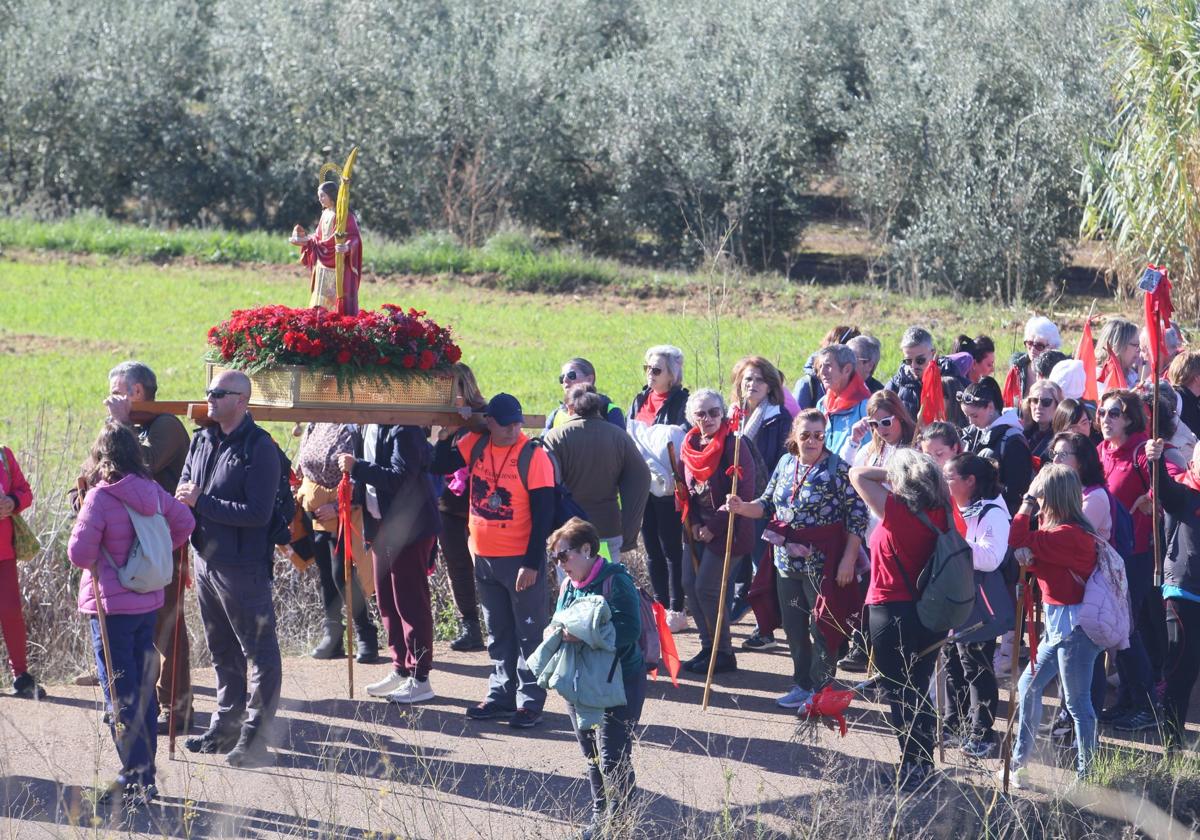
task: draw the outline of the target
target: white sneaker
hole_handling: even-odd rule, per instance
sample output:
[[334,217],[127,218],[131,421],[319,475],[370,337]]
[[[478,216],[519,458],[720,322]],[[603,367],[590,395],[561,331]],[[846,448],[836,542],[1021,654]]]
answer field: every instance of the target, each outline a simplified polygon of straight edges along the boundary
[[[1023,790],[1028,784],[1028,771],[1023,767],[1011,767],[1009,775],[1009,788],[1017,790]],[[996,778],[999,783],[1003,785],[1004,771],[1003,765],[997,772]]]
[[384,679],[366,686],[365,691],[369,696],[378,697],[386,697],[405,686],[411,677],[405,677],[392,670]]
[[667,626],[671,633],[677,633],[688,629],[689,624],[687,614],[683,611],[667,611]]
[[434,698],[435,694],[428,679],[421,681],[411,676],[406,685],[387,696],[389,702],[400,704],[411,704],[426,701]]
[[792,688],[788,693],[780,697],[776,701],[776,705],[782,708],[791,709],[799,709],[805,705],[813,696],[813,692],[804,689],[797,685]]

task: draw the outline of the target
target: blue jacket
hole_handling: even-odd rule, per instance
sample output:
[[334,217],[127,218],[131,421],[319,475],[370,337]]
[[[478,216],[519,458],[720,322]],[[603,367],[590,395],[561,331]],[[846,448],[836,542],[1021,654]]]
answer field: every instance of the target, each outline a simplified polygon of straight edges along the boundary
[[[849,438],[853,425],[866,416],[866,407],[869,399],[864,399],[848,410],[834,414],[827,414],[828,421],[825,445],[832,452],[839,453],[845,441]],[[824,413],[827,396],[823,396],[817,404],[817,408]],[[863,439],[863,445],[871,439],[869,435]]]
[[793,418],[784,407],[780,406],[777,414],[765,420],[759,428],[756,434],[752,439],[755,447],[763,459],[768,474],[773,473],[776,465],[784,453],[787,440],[792,430]]
[[227,436],[215,425],[197,431],[193,437],[180,480],[198,485],[201,492],[193,511],[197,523],[190,540],[199,555],[210,565],[263,564],[270,567],[275,548],[269,537],[268,528],[273,515],[281,468],[277,445],[266,431],[257,426],[248,412],[242,423]]
[[[376,489],[382,521],[386,522],[396,516],[403,516],[406,520],[403,537],[404,545],[440,533],[441,527],[434,488],[428,471],[432,458],[432,449],[422,428],[415,426],[381,425],[373,462],[364,460],[364,426],[350,425],[354,437],[356,462],[350,474],[354,482],[354,502],[364,506],[364,527],[368,539],[374,540],[380,529],[381,522],[368,515],[365,508],[366,484]],[[389,529],[398,527],[390,524]]]

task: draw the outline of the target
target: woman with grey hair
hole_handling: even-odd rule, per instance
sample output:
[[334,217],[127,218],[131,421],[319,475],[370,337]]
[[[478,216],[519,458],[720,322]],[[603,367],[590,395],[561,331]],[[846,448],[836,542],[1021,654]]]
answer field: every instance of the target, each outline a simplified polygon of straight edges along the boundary
[[641,533],[648,559],[649,572],[656,599],[667,611],[668,625],[673,633],[687,628],[683,579],[683,541],[680,519],[675,507],[674,486],[667,451],[668,442],[676,443],[680,438],[680,430],[687,425],[686,407],[689,393],[683,386],[683,351],[671,345],[657,345],[646,350],[643,367],[646,385],[634,399],[629,412],[628,431],[637,443],[652,474],[660,477],[660,481],[653,483],[643,517]]
[[906,791],[918,788],[933,769],[932,747],[935,713],[927,692],[934,666],[934,656],[918,657],[919,652],[946,635],[926,629],[917,615],[915,583],[932,555],[937,531],[944,532],[953,525],[948,489],[941,471],[931,458],[913,449],[896,450],[886,468],[856,467],[850,471],[850,480],[870,510],[881,520],[870,538],[871,576],[866,598],[873,660],[883,679],[892,725],[898,735],[902,757],[897,780]]
[[[687,417],[694,424],[685,437],[680,451],[686,485],[686,494],[681,494],[683,526],[690,529],[698,556],[683,562],[683,580],[688,602],[700,636],[701,652],[683,666],[692,673],[706,673],[714,647],[717,652],[714,672],[736,671],[736,658],[733,652],[728,617],[717,626],[721,588],[726,572],[732,573],[754,545],[754,523],[746,517],[732,517],[724,507],[732,489],[732,468],[736,458],[739,468],[739,486],[753,489],[755,485],[755,466],[753,458],[744,447],[740,455],[735,455],[741,441],[726,418],[726,407],[720,392],[701,388],[687,399]],[[732,526],[731,563],[725,564],[725,553],[728,530]]]

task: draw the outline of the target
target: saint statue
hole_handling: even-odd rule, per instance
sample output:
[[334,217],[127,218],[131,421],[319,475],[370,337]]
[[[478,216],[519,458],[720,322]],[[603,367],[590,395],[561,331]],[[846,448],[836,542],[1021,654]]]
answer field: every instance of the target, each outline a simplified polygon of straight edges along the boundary
[[[301,262],[310,269],[311,277],[309,306],[334,310],[341,314],[355,315],[359,312],[358,296],[362,267],[362,244],[356,217],[346,209],[344,229],[339,232],[338,201],[339,185],[333,181],[325,181],[318,186],[317,197],[323,210],[316,229],[311,235],[299,224],[294,227],[290,243],[301,247]],[[343,271],[339,290],[338,268]]]

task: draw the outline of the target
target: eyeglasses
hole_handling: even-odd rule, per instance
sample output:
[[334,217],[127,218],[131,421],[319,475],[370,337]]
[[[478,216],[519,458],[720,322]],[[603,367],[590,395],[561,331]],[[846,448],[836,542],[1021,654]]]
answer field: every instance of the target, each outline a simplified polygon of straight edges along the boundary
[[869,364],[873,362],[873,359],[861,357],[857,357],[857,362],[861,364]]
[[1045,351],[1048,347],[1047,342],[1041,341],[1025,340],[1024,345],[1027,349],[1034,350],[1040,353]]
[[981,395],[976,394],[970,395],[960,391],[957,395],[957,400],[960,404],[965,405],[983,406],[991,403],[990,399]]
[[643,371],[648,372],[652,375],[656,377],[663,373],[663,369],[660,367],[653,367],[649,365],[643,365]]
[[560,385],[568,381],[573,382],[580,378],[581,376],[580,372],[573,370],[569,370],[568,372],[559,376],[558,381]]
[[1075,457],[1076,455],[1075,450],[1059,449],[1051,453],[1052,460],[1057,461],[1063,460],[1069,457]]
[[909,364],[915,366],[924,366],[930,359],[925,355],[919,355],[907,359]]
[[1044,408],[1048,408],[1056,404],[1057,400],[1052,397],[1040,397],[1042,398],[1029,397],[1030,405],[1036,404]]
[[707,418],[712,419],[717,419],[722,417],[724,413],[722,408],[714,406],[706,410],[703,409],[695,411],[693,415],[695,419],[700,420]]
[[242,392],[236,392],[221,388],[215,388],[206,390],[206,397],[210,400],[219,400],[230,395],[242,395]]
[[552,562],[557,565],[563,564],[569,557],[571,549],[566,549],[559,551],[551,552],[549,556]]
[[1096,411],[1097,418],[1102,419],[1106,417],[1113,418],[1118,418],[1124,415],[1123,407],[1119,406],[1113,406],[1106,408],[1102,407]]
[[810,440],[815,440],[820,442],[825,440],[826,436],[826,431],[801,431],[797,436],[801,442],[806,442]]
[[873,429],[882,427],[886,429],[891,427],[896,421],[895,415],[877,420],[873,419],[867,419],[868,426]]

